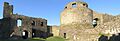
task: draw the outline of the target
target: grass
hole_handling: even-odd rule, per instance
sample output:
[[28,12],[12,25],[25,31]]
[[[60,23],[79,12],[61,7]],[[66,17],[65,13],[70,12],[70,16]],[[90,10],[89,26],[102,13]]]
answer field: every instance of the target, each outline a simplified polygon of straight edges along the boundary
[[54,37],[51,37],[46,39],[46,41],[65,41],[65,39],[60,37],[56,37],[58,36]]
[[108,32],[107,34],[99,33],[99,36],[103,35],[107,36],[111,36],[110,35]]
[[1,41],[65,41],[65,39],[57,36],[53,36],[55,37],[50,37],[46,39],[40,38],[36,38],[38,37],[34,38],[24,39],[19,39],[15,40],[11,39],[4,39],[0,40]]

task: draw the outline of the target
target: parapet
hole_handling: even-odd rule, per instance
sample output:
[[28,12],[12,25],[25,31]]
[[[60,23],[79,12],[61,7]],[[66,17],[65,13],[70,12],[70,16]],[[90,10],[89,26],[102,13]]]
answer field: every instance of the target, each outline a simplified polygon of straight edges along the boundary
[[87,3],[78,1],[79,2],[71,2],[66,5],[65,8],[76,8],[74,7],[79,8],[84,7],[88,8],[88,4]]

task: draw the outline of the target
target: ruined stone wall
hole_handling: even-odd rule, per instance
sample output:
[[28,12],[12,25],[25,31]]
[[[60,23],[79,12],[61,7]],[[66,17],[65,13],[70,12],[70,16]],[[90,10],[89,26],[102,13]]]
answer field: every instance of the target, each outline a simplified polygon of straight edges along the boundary
[[[61,22],[60,29],[60,36],[64,37],[69,41],[99,41],[100,36],[104,35],[108,35],[109,37],[109,33],[111,35],[115,34],[119,35],[117,34],[120,33],[119,24],[120,17],[118,16],[114,16],[106,14],[100,13],[93,11],[92,10],[88,8],[88,5],[84,6],[80,4],[84,4],[83,3],[79,3],[79,4],[76,2],[73,2],[69,3],[69,4],[65,6],[65,8],[61,14],[60,20],[61,20],[60,24]],[[92,20],[96,18],[98,18],[97,23],[97,25],[94,29],[92,26]],[[74,9],[72,6],[73,4],[77,4],[77,5]],[[80,8],[75,8],[78,7]]]
[[[99,13],[93,14],[93,20],[94,18],[98,18],[99,20],[98,20],[99,25],[97,27],[93,28],[91,26],[84,24],[82,25],[78,23],[77,24],[71,24],[71,25],[61,25],[61,28],[60,28],[60,34],[61,36],[64,36],[64,33],[66,33],[66,38],[68,41],[99,41],[99,39],[101,35],[113,35],[113,34],[117,34],[120,33],[120,32],[118,28],[120,27],[118,25],[119,25],[119,22],[117,20],[119,20],[119,18],[116,18],[114,19],[113,17],[115,16],[108,16],[106,14],[99,14]],[[110,19],[104,19],[104,18],[110,18]],[[107,20],[107,22],[102,22]],[[112,17],[113,19],[111,19]],[[103,17],[105,17],[103,18]],[[116,19],[116,21],[115,20]],[[111,19],[111,20],[110,20]],[[101,24],[102,23],[102,24]],[[88,28],[87,27],[88,27]],[[90,28],[89,28],[90,27]],[[86,28],[87,28],[87,29]],[[88,28],[89,28],[89,29]]]
[[[15,14],[10,17],[16,20],[12,22],[15,22],[15,27],[18,29],[13,30],[15,31],[15,35],[17,35],[21,36],[21,34],[23,30],[27,30],[29,34],[29,37],[33,36],[32,35],[32,29],[36,29],[44,32],[47,32],[47,20],[40,18],[34,18],[21,15],[19,15]],[[20,19],[22,21],[22,25],[19,27],[17,27],[17,24],[16,26],[17,22],[16,21]],[[33,24],[33,22],[34,22],[34,23]]]
[[[68,4],[67,4],[64,10],[63,11],[60,16],[60,20],[61,22],[60,23],[64,25],[75,23],[77,23],[86,24],[86,23],[91,25],[92,23],[93,15],[93,11],[90,9],[89,9],[87,4],[83,2],[72,2]],[[76,5],[75,6],[75,7],[72,6]]]
[[52,26],[47,26],[47,30],[48,36],[52,36],[55,35],[51,32],[53,32],[52,29],[53,29]]
[[113,20],[114,18],[114,16],[106,14],[104,14],[103,17],[103,23],[109,22]]
[[66,33],[66,39],[68,39],[68,41],[99,41],[102,34],[103,35],[108,36],[108,39],[114,35],[115,34],[117,36],[119,36],[120,30],[119,23],[120,25],[119,21],[120,23],[119,19],[120,21],[120,17],[118,16],[114,16],[106,14],[98,13],[94,12],[93,15],[93,19],[96,18],[98,18],[98,24],[100,24],[96,26],[98,27],[92,28],[87,29],[89,28],[86,29],[86,27],[91,27],[91,26],[84,24],[82,25],[78,23],[77,24],[67,25],[61,25],[60,35],[63,36],[65,35],[62,33]]
[[[12,22],[11,18],[3,18],[1,21],[0,29],[1,27],[0,32],[1,30],[0,35],[1,35],[0,38],[2,37],[3,38],[8,38],[9,37],[11,32],[13,32],[13,30],[14,26],[11,26],[11,20]],[[9,20],[9,21],[8,22],[8,20]]]
[[[11,35],[15,35],[15,36],[22,36],[22,32],[26,30],[28,32],[28,37],[32,37],[33,31],[32,29],[35,29],[36,30],[36,32],[39,32],[43,34],[44,33],[47,34],[48,31],[48,28],[47,28],[47,20],[46,19],[42,19],[42,18],[33,18],[33,17],[24,16],[24,15],[13,14],[13,6],[12,5],[9,5],[9,3],[6,2],[4,2],[4,9],[3,9],[3,19],[0,20],[0,22],[1,24],[0,24],[0,27],[1,29],[0,30],[1,31],[0,34],[1,36],[0,37],[6,37],[6,38],[10,37]],[[22,21],[21,26],[17,26],[18,24],[17,24],[17,20],[21,20]],[[42,32],[43,32],[43,33]],[[47,35],[46,36],[47,36]]]
[[[92,29],[94,27],[92,26],[92,21],[93,21],[93,11],[91,9],[88,8],[88,5],[85,3],[84,2],[72,2],[66,5],[65,9],[63,10],[63,12],[61,13],[60,20],[62,21],[60,23],[62,24],[60,25],[60,36],[65,37],[65,34],[66,34],[66,39],[70,40],[70,41],[78,41],[84,39],[84,38],[79,38],[83,36],[82,34],[83,32],[81,33],[81,32],[83,29]],[[73,4],[76,4],[76,7],[72,7],[73,6]],[[87,33],[84,33],[87,34]],[[86,37],[86,38],[88,38]],[[81,33],[81,34],[80,34]],[[81,35],[82,35],[82,36]],[[85,36],[84,36],[85,37]],[[86,40],[87,40],[87,39]]]
[[59,31],[60,27],[58,26],[52,26],[52,30],[53,36],[59,36],[59,35],[60,29]]
[[93,19],[98,18],[97,25],[99,25],[99,26],[103,24],[103,14],[99,13],[94,11],[93,14]]
[[[95,29],[87,25],[84,24],[84,25],[81,25],[81,24],[73,24],[73,25],[61,25],[61,28],[60,28],[61,30],[60,30],[60,34],[61,36],[64,37],[64,33],[66,33],[66,40],[68,40],[68,41],[97,41],[97,39],[99,38],[99,32],[98,29]],[[89,27],[87,28],[87,27]],[[86,28],[87,28],[87,29]],[[88,29],[89,28],[89,29]]]
[[5,2],[4,1],[3,13],[3,17],[5,18],[10,17],[11,14],[12,16],[13,12],[13,5],[9,5],[9,3]]
[[98,26],[100,26],[107,22],[109,22],[113,20],[114,20],[115,16],[110,15],[102,13],[99,13],[94,11],[93,14],[93,19],[98,18],[97,23]]

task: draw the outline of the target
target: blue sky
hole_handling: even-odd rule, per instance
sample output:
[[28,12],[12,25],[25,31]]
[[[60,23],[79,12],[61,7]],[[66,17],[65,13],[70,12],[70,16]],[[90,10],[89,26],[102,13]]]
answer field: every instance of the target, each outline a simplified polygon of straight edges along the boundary
[[[35,17],[40,18],[38,17],[43,18],[44,18],[48,20],[48,25],[60,25],[60,14],[64,8],[65,5],[70,2],[75,1],[73,0],[0,0],[0,18],[2,18],[3,12],[3,2],[8,2],[13,5],[14,5],[14,14],[17,13],[23,15],[30,16],[31,17]],[[112,15],[116,15],[120,14],[120,0],[82,0],[87,3],[88,3],[89,7],[90,8],[95,11],[102,13],[107,13]]]

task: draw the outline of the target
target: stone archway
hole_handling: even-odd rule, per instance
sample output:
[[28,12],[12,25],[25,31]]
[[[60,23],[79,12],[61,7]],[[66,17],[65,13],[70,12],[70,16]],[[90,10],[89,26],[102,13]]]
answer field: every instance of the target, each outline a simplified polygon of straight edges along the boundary
[[28,37],[28,31],[26,30],[25,29],[22,33],[22,37],[23,39],[27,39]]
[[93,26],[96,27],[97,25],[98,18],[94,18],[96,19],[93,19]]

